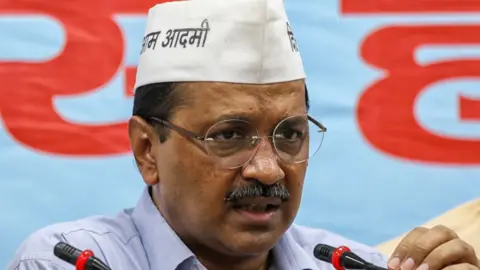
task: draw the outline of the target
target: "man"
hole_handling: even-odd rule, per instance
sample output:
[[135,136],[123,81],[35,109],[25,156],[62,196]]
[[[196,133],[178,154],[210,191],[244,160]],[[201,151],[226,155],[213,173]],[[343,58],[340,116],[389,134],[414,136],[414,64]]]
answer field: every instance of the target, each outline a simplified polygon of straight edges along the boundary
[[[138,69],[133,117],[129,121],[129,135],[134,156],[140,172],[147,186],[135,208],[126,210],[115,217],[93,217],[73,222],[50,226],[33,234],[20,247],[8,269],[74,269],[70,265],[54,257],[52,251],[55,244],[64,241],[80,249],[90,249],[113,270],[157,269],[233,269],[251,270],[264,269],[330,269],[332,265],[313,258],[315,244],[324,243],[333,246],[347,245],[365,259],[379,265],[386,265],[386,258],[373,249],[325,231],[292,225],[300,204],[304,179],[308,160],[319,148],[326,128],[318,121],[307,115],[308,97],[301,58],[281,0],[196,0],[162,4],[150,9]],[[474,250],[447,228],[437,227],[431,229],[420,228],[412,231],[397,248],[389,262],[391,269],[478,269],[479,265]]]

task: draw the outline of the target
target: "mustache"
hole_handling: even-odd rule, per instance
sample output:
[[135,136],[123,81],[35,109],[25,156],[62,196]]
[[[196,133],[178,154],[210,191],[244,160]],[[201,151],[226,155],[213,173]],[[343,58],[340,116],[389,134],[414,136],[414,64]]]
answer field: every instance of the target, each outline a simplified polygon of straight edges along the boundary
[[282,200],[282,201],[286,201],[290,198],[290,194],[287,188],[278,181],[271,185],[265,185],[257,181],[256,183],[248,186],[239,187],[232,191],[227,193],[225,200],[231,202],[247,198],[264,197],[276,197]]

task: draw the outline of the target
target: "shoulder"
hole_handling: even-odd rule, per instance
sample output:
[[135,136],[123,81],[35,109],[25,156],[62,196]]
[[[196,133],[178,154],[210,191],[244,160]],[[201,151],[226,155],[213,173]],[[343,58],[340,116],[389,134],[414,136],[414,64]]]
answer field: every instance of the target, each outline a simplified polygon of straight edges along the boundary
[[313,228],[293,224],[290,228],[288,232],[289,237],[303,249],[307,254],[313,258],[313,250],[317,244],[326,244],[334,247],[345,246],[349,247],[352,251],[364,259],[381,266],[385,266],[388,259],[386,256],[374,248],[370,246],[351,240],[329,231],[323,229]]
[[65,242],[81,250],[88,249],[92,250],[99,259],[104,260],[105,249],[124,249],[128,249],[128,247],[138,236],[134,225],[129,214],[131,210],[126,210],[114,217],[99,216],[95,216],[75,221],[55,224],[38,230],[30,235],[20,246],[15,253],[13,258],[6,270],[39,269],[73,269],[73,266],[66,263],[55,257],[53,253],[54,246],[59,242]]

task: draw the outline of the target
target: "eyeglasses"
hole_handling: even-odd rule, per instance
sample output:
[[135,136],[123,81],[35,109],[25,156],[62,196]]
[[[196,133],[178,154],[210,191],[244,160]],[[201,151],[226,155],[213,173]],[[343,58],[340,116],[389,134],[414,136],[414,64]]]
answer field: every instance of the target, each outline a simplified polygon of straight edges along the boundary
[[[155,117],[148,118],[176,132],[183,136],[201,142],[207,153],[216,159],[218,165],[224,168],[234,169],[242,166],[249,162],[255,155],[262,138],[254,125],[247,121],[238,119],[231,119],[220,121],[209,128],[204,137],[166,121]],[[274,129],[271,136],[264,136],[270,141],[278,156],[281,160],[287,163],[300,163],[305,162],[316,154],[323,142],[324,134],[327,130],[325,126],[307,114],[302,114],[288,117],[279,122]]]

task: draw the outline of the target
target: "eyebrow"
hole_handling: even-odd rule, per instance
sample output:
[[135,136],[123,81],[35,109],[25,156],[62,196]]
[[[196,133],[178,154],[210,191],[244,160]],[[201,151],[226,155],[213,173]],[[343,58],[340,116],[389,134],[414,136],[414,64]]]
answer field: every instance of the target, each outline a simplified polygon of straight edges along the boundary
[[250,115],[250,117],[245,113],[227,113],[229,114],[224,114],[209,121],[207,122],[209,123],[213,124],[212,125],[221,121],[228,120],[240,120],[250,122],[252,121],[252,117]]
[[[261,116],[261,115],[257,113],[237,112],[231,112],[233,113],[228,113],[220,115],[220,116],[208,121],[204,122],[203,125],[208,126],[212,126],[217,123],[222,121],[229,120],[238,120],[245,121],[250,123],[254,123],[255,122],[254,118],[262,117]],[[271,127],[273,128],[274,127],[281,121],[285,118],[289,116],[290,115],[282,115],[278,122],[277,122]]]

